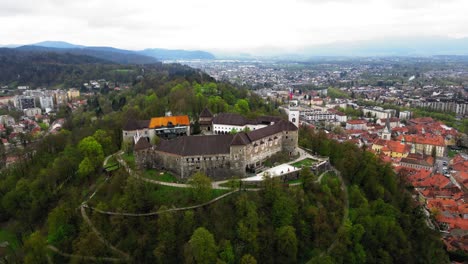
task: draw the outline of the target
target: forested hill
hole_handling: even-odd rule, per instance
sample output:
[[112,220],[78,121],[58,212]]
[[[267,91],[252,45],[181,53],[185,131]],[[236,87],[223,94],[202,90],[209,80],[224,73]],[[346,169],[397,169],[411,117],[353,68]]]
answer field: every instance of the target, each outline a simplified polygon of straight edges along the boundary
[[84,55],[79,55],[68,53],[59,53],[55,52],[45,49],[44,50],[40,49],[22,49],[0,48],[0,59],[2,63],[14,63],[15,61],[19,63],[29,62],[31,64],[39,63],[60,64],[74,64],[97,63],[103,63],[108,64],[112,63],[111,61],[90,56]]
[[[333,165],[340,171],[344,181],[332,174],[326,175],[320,180],[307,169],[302,171],[299,185],[289,186],[274,180],[265,180],[261,191],[236,193],[208,206],[175,212],[167,212],[167,208],[179,208],[203,203],[220,194],[219,190],[211,190],[210,180],[204,175],[194,175],[193,188],[174,188],[145,182],[118,165],[110,174],[102,172],[104,158],[120,149],[129,150],[121,156],[132,166],[135,162],[130,146],[122,144],[122,127],[128,119],[145,120],[171,111],[174,115],[187,114],[195,118],[206,106],[213,112],[235,112],[253,116],[278,114],[276,107],[244,89],[225,83],[218,83],[201,71],[177,64],[145,65],[142,78],[137,78],[132,87],[121,91],[110,91],[89,97],[87,105],[72,112],[62,109],[55,118],[65,118],[64,130],[56,134],[51,134],[24,149],[18,149],[18,164],[0,171],[0,238],[9,242],[8,250],[2,255],[10,263],[90,263],[80,258],[71,259],[56,252],[95,258],[117,258],[125,262],[140,263],[374,263],[444,263],[448,261],[438,234],[426,226],[424,215],[406,190],[405,183],[397,178],[390,166],[383,164],[370,153],[348,143],[343,144],[327,139],[326,135],[304,128],[300,129],[300,145],[329,157]],[[108,212],[140,214],[160,212],[158,216],[129,217],[120,215],[106,215],[80,206],[84,204]],[[162,174],[148,169],[141,174],[151,179]],[[110,158],[110,164],[116,164],[120,159]],[[123,67],[119,65],[98,64],[113,67]],[[35,62],[34,67],[43,67]],[[64,73],[64,78],[72,78]]]
[[[121,65],[95,56],[75,54],[66,52],[57,52],[42,48],[36,49],[12,49],[4,48],[0,50],[0,84],[14,87],[18,85],[44,86],[49,87],[57,86],[72,87],[79,87],[85,82],[95,79],[110,79],[120,82],[130,83],[140,74],[141,67],[129,65]],[[160,62],[155,64],[144,66],[149,68],[160,66]]]
[[34,52],[46,52],[63,53],[67,53],[77,55],[82,55],[89,56],[121,64],[150,64],[159,62],[155,58],[127,50],[118,49],[110,47],[95,47],[73,48],[57,48],[29,45],[27,46],[23,46],[16,48],[16,50]]

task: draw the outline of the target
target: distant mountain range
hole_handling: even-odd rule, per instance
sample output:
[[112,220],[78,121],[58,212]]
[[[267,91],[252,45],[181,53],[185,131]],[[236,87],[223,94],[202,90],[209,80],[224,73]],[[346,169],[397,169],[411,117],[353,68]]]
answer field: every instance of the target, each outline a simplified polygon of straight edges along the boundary
[[21,46],[14,49],[20,51],[43,53],[52,53],[67,54],[80,55],[92,57],[115,63],[124,64],[147,64],[158,63],[158,60],[152,57],[142,55],[132,51],[122,50],[109,47],[95,47],[73,48],[62,48],[48,47],[32,45],[25,46]]
[[110,47],[97,47],[78,45],[62,41],[45,41],[24,46],[18,45],[7,45],[2,47],[22,50],[55,52],[89,56],[121,64],[148,64],[163,60],[188,60],[237,59],[241,60],[262,59],[276,59],[307,60],[314,57],[340,56],[349,57],[394,56],[422,56],[445,55],[468,55],[468,38],[454,39],[456,38],[432,37],[414,37],[410,38],[391,38],[379,40],[341,42],[319,45],[313,45],[305,46],[291,50],[273,46],[256,48],[248,50],[241,50],[233,52],[226,52],[220,49],[214,52],[215,56],[211,52],[196,50],[192,51],[188,50],[174,50],[168,49],[150,48],[142,50],[127,50]]
[[106,60],[117,63],[126,64],[146,64],[155,63],[161,60],[172,60],[215,59],[215,56],[209,52],[196,50],[195,51],[183,50],[157,49],[147,49],[138,51],[119,49],[111,47],[98,47],[78,45],[62,41],[45,41],[26,45],[5,45],[4,48],[9,48],[28,51],[67,53],[90,56]]

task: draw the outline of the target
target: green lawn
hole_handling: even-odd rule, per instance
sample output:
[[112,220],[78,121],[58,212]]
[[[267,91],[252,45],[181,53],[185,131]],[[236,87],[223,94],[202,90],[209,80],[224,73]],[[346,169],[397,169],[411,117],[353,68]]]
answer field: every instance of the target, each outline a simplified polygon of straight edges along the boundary
[[12,249],[16,249],[17,248],[19,244],[17,239],[15,235],[11,232],[7,230],[3,229],[0,229],[0,244],[6,241],[8,242]]
[[302,181],[299,179],[294,179],[296,180],[292,180],[288,181],[288,185],[289,184],[301,183]]
[[307,158],[308,159],[304,159],[299,161],[292,164],[291,165],[295,167],[301,168],[302,167],[310,167],[314,165],[314,164],[318,162],[317,161]]
[[237,188],[239,187],[240,180],[232,180],[230,181],[229,181],[225,183],[218,185],[222,187]]
[[124,153],[122,156],[123,159],[125,160],[129,167],[134,169],[136,167],[135,158],[133,154],[134,153],[127,154],[129,153]]
[[177,182],[177,178],[170,173],[168,172],[163,172],[156,170],[152,169],[148,169],[143,172],[143,176],[146,178],[147,178],[159,181],[168,182]]
[[114,155],[110,157],[107,162],[107,165],[117,164],[118,162],[115,156],[116,155]]

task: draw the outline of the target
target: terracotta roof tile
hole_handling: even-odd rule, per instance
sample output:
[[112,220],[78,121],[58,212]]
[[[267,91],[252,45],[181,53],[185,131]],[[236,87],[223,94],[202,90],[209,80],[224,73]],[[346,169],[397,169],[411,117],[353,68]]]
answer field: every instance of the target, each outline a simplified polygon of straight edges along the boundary
[[150,119],[149,128],[167,127],[169,125],[174,125],[172,126],[181,125],[187,126],[190,125],[189,117],[186,115],[182,115],[184,116],[176,116],[158,117]]

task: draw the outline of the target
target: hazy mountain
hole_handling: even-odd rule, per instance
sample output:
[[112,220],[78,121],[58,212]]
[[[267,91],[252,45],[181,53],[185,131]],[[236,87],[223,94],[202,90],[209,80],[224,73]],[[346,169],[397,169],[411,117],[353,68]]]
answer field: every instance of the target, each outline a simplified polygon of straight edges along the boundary
[[[367,57],[376,56],[423,56],[446,55],[468,55],[468,38],[454,39],[456,38],[430,37],[415,37],[411,38],[393,38],[377,40],[340,42],[318,45],[311,45],[293,49],[287,49],[274,46],[268,46],[228,53],[218,50],[214,51],[217,58],[225,58],[248,59],[256,58],[259,59],[278,59],[305,60],[311,57],[315,57],[319,56],[323,57],[338,56],[350,57],[357,56]],[[246,52],[250,54],[250,58],[240,55]]]
[[35,43],[29,45],[37,46],[53,48],[71,49],[74,48],[82,48],[86,46],[72,44],[67,42],[61,41],[45,41],[41,42]]
[[197,50],[193,51],[185,50],[176,50],[162,49],[155,48],[151,49],[146,49],[138,52],[142,54],[153,57],[160,60],[185,60],[202,59],[200,60],[207,59],[215,59],[215,56],[209,52]]
[[[33,46],[37,47],[58,49],[75,54],[79,54],[88,55],[120,63],[131,64],[142,64],[153,63],[157,60],[181,60],[204,59],[215,59],[215,56],[209,52],[197,50],[193,51],[185,50],[177,50],[153,48],[139,51],[127,50],[110,47],[100,47],[86,46],[74,44],[63,41],[45,41],[27,45],[28,48]],[[19,47],[17,46],[12,46],[12,48]]]
[[158,61],[154,58],[133,52],[134,51],[123,50],[107,47],[94,47],[72,48],[56,48],[39,46],[29,45],[27,46],[22,46],[15,49],[19,50],[37,52],[69,53],[69,54],[90,56],[96,58],[102,59],[108,61],[121,64],[147,64],[158,63]]
[[315,56],[319,55],[326,56],[419,56],[442,55],[468,55],[468,38],[457,39],[447,38],[425,37],[423,38],[409,38],[389,39],[365,41],[348,42],[336,43],[325,45],[305,47],[300,53],[304,55]]
[[0,45],[0,48],[15,48],[23,45],[13,44],[7,44],[5,45]]

